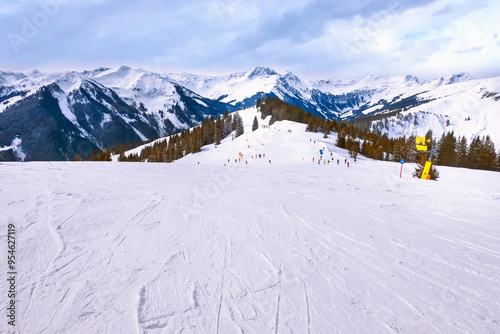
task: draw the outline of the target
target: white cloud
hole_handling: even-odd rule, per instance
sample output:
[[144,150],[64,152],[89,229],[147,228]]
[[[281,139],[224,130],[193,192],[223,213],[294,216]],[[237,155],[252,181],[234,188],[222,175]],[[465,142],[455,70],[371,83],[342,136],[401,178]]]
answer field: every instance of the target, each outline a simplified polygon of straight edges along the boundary
[[[85,2],[68,1],[50,21],[14,53],[6,38],[0,41],[1,66],[10,69],[42,68],[48,64],[60,64],[73,69],[124,64],[169,71],[188,71],[224,73],[246,70],[259,65],[291,70],[301,75],[336,78],[355,79],[371,74],[412,74],[429,77],[467,71],[476,76],[493,72],[500,75],[500,65],[495,65],[499,55],[500,32],[496,22],[499,15],[500,4],[493,0],[468,1],[428,0],[390,2],[379,0],[334,1],[330,0],[291,1],[259,0],[248,1],[238,0],[187,1],[175,0],[164,2],[145,0],[141,2],[109,0],[89,0]],[[34,2],[27,1],[25,6],[1,6],[0,14],[4,19],[0,21],[1,31],[22,32],[23,17],[31,18],[41,7]]]

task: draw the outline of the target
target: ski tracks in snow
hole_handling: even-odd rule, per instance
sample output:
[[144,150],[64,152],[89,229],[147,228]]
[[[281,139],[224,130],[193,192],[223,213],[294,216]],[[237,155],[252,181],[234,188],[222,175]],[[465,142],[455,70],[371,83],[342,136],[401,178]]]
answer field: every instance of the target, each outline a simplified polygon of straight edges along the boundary
[[[211,186],[206,176],[218,168],[198,166],[192,168],[154,164],[118,164],[113,166],[106,164],[76,164],[56,181],[43,165],[34,165],[35,170],[46,177],[27,185],[32,189],[29,198],[19,196],[18,203],[8,204],[12,211],[24,202],[30,206],[21,236],[34,244],[23,249],[24,275],[35,275],[30,283],[20,282],[22,333],[134,333],[155,334],[169,332],[218,333],[349,333],[364,332],[383,333],[498,332],[500,317],[499,231],[489,215],[498,208],[497,201],[464,192],[455,198],[447,197],[447,184],[425,184],[389,179],[367,178],[362,186],[356,183],[365,163],[352,169],[331,170],[317,166],[310,172],[301,166],[277,172],[267,168],[242,170],[232,175],[216,195],[196,203],[196,192]],[[489,210],[468,212],[467,202]],[[441,214],[440,206],[451,208],[452,202],[458,205]],[[13,173],[9,188],[19,183]]]

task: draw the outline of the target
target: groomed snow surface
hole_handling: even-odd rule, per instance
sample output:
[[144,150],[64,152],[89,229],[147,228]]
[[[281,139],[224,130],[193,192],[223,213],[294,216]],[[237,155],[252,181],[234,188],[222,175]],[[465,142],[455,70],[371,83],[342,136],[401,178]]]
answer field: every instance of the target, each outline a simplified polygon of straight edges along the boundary
[[[172,164],[122,163],[0,163],[2,266],[7,272],[7,224],[15,224],[17,241],[17,333],[500,333],[500,173],[439,167],[441,178],[436,182],[411,178],[415,165],[405,164],[400,178],[400,165],[361,158],[356,163],[344,164],[347,153],[333,145],[334,138],[324,139],[318,134],[304,132],[305,125],[283,122],[245,134],[233,141],[229,136],[217,149],[213,145]],[[324,147],[326,159],[333,158],[334,163],[318,165],[319,149]],[[0,333],[13,332],[6,319],[0,322]],[[251,124],[254,112],[241,112],[246,124]],[[6,295],[8,281],[3,279],[0,288]],[[7,301],[1,306],[6,314]],[[266,158],[254,157],[265,152]]]

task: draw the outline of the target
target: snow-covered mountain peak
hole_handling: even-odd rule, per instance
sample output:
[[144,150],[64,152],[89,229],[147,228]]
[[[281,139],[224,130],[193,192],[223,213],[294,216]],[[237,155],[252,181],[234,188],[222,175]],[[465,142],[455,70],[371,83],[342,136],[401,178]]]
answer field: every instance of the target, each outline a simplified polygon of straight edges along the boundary
[[453,84],[468,81],[473,80],[473,77],[468,73],[459,73],[450,76],[446,78],[444,84]]
[[43,74],[42,72],[37,69],[34,69],[26,73],[28,76],[37,77],[42,76]]
[[19,80],[21,80],[27,77],[27,75],[23,73],[19,72],[8,72],[0,71],[0,84],[3,85],[10,84]]
[[130,89],[134,88],[138,80],[147,72],[143,70],[133,69],[127,66],[122,66],[118,68],[113,68],[106,71],[101,72],[92,78],[104,85],[112,87],[118,87]]
[[415,85],[419,85],[423,84],[423,81],[422,81],[418,78],[414,76],[410,75],[406,75],[404,81],[408,84],[405,86],[409,87]]
[[81,86],[83,79],[81,75],[76,72],[67,72],[55,80],[55,83],[67,94],[77,89]]
[[249,74],[248,79],[253,79],[257,77],[264,76],[270,76],[279,75],[277,72],[269,68],[259,67],[257,67]]
[[290,71],[289,71],[282,77],[285,79],[289,81],[296,82],[296,83],[300,83],[301,81],[299,77],[298,77]]
[[103,67],[101,67],[94,70],[86,70],[82,72],[81,73],[82,76],[87,77],[93,77],[99,75],[99,74],[110,70],[112,68]]
[[364,78],[352,86],[359,90],[375,90],[379,91],[386,90],[396,90],[408,87],[420,86],[424,83],[421,80],[414,76],[410,75],[404,76],[369,76]]
[[[244,77],[247,73],[248,72],[235,72],[237,73],[233,73],[226,77],[230,80],[232,79],[236,79]],[[218,78],[222,78],[224,77],[220,77]]]

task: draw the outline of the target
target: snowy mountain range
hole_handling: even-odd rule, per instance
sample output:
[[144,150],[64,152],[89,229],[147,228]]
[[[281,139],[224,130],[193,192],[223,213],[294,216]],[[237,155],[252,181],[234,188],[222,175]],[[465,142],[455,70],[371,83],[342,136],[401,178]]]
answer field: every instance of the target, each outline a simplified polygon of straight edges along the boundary
[[473,79],[470,75],[463,73],[427,81],[411,76],[377,77],[369,76],[359,81],[317,80],[300,79],[291,72],[281,75],[269,68],[257,68],[253,71],[221,77],[199,76],[187,74],[174,74],[164,75],[172,81],[184,86],[201,95],[240,107],[254,105],[259,96],[276,96],[289,103],[300,106],[305,110],[329,119],[339,119],[348,121],[365,118],[369,121],[368,126],[392,137],[415,134],[423,134],[430,128],[437,135],[450,131],[471,138],[488,134],[500,147],[500,77],[487,79]]
[[367,126],[392,136],[399,136],[425,132],[430,128],[438,135],[443,132],[451,131],[469,138],[489,134],[500,147],[500,78],[475,80],[465,73],[427,81],[412,76],[368,77],[358,81],[318,80],[302,79],[290,72],[280,74],[269,68],[258,67],[250,71],[223,76],[206,76],[190,74],[159,73],[123,66],[118,68],[102,68],[85,72],[41,73],[35,70],[27,73],[0,72],[0,148],[24,153],[34,160],[66,160],[77,155],[89,155],[94,150],[108,148],[116,144],[139,142],[156,138],[199,124],[206,117],[215,116],[241,108],[255,105],[256,99],[266,96],[275,96],[317,115],[331,119],[353,120],[365,117]]

